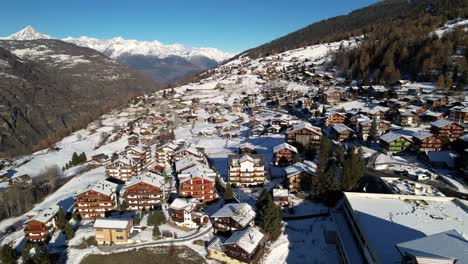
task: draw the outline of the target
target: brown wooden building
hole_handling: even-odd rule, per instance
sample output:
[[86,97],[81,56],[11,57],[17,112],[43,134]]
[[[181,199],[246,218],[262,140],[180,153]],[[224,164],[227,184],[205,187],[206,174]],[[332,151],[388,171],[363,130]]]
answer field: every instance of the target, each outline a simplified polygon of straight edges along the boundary
[[203,202],[209,202],[214,200],[218,198],[217,192],[215,186],[215,181],[216,173],[206,165],[197,165],[181,172],[178,176],[180,184],[179,187],[179,195],[182,197],[191,197]]
[[75,201],[74,206],[76,212],[78,212],[83,219],[95,219],[99,217],[105,217],[106,212],[113,210],[116,206],[116,192],[118,185],[109,181],[105,180],[101,180],[101,181],[91,186],[86,190],[74,196]]
[[414,146],[420,151],[438,151],[442,150],[444,142],[445,141],[441,138],[428,132],[422,131],[421,131],[414,133],[412,136],[414,144]]
[[161,202],[167,197],[165,195],[169,188],[169,184],[163,176],[150,172],[146,172],[141,174],[134,177],[128,182],[127,182],[122,190],[123,194],[122,196],[125,201],[128,210],[139,211],[143,209],[147,211],[153,209],[161,204]]
[[338,124],[345,124],[346,122],[346,115],[343,113],[339,113],[335,111],[330,111],[332,112],[327,113],[325,119],[325,124],[326,126],[330,126]]
[[286,133],[286,142],[290,144],[300,144],[305,147],[314,147],[320,145],[320,141],[322,136],[322,132],[320,128],[311,125],[307,123],[300,123],[289,129]]
[[56,216],[59,211],[60,207],[56,205],[45,209],[41,211],[35,216],[29,220],[25,222],[24,233],[26,240],[34,242],[43,242],[47,240],[52,234],[56,227]]
[[298,153],[297,148],[287,143],[283,143],[279,145],[274,147],[273,152],[273,162],[275,166],[279,166],[283,167],[288,166],[292,164],[294,160],[294,157],[298,155]]
[[231,204],[226,204],[211,216],[213,220],[214,224],[214,228],[216,231],[223,232],[239,230],[253,224],[256,214],[252,207],[246,203],[229,203]]
[[463,126],[452,121],[450,121],[446,119],[443,119],[430,123],[431,127],[431,133],[440,137],[444,139],[445,140],[454,141],[464,133],[464,128]]

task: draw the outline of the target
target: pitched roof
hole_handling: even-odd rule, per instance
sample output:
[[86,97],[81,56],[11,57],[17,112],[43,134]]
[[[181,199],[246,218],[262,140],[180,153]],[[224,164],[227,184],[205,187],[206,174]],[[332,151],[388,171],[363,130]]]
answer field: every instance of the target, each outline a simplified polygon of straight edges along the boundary
[[130,187],[131,186],[141,183],[145,183],[160,188],[165,185],[165,179],[163,176],[156,173],[148,172],[144,172],[132,178],[127,182],[124,187],[126,189]]
[[241,248],[246,252],[249,254],[252,254],[258,246],[263,239],[264,238],[264,234],[260,232],[257,228],[250,226],[242,230],[235,231],[232,236],[227,239],[223,244],[226,245],[235,244]]
[[413,240],[397,244],[396,246],[402,255],[408,254],[413,256],[426,258],[447,259],[455,260],[458,263],[468,263],[468,241],[455,230],[450,230],[448,231],[439,233]]
[[213,218],[224,217],[228,217],[232,219],[240,225],[244,227],[254,219],[256,214],[252,207],[249,204],[245,203],[233,203],[229,204],[226,204],[211,216]]
[[102,180],[94,184],[88,186],[88,187],[86,190],[79,193],[77,195],[90,191],[93,191],[109,196],[117,190],[118,184],[106,180]]
[[287,143],[283,143],[274,147],[273,152],[275,152],[275,153],[283,149],[287,149],[293,152],[298,153],[297,148]]
[[231,166],[240,166],[240,163],[247,161],[251,161],[255,163],[255,165],[259,166],[264,165],[265,162],[264,161],[263,155],[259,154],[245,154],[237,155],[239,154],[228,155],[228,164]]
[[190,166],[200,165],[204,165],[200,162],[200,158],[195,157],[195,156],[190,155],[180,160],[175,162],[175,167],[176,171],[177,171],[181,170]]
[[343,132],[348,131],[354,132],[354,130],[353,130],[347,126],[343,124],[337,124],[332,126],[332,129],[339,133]]
[[306,172],[310,174],[315,174],[316,172],[317,167],[316,164],[311,161],[304,161],[304,163],[298,162],[285,168],[285,170],[287,177],[290,177],[296,175],[305,171]]
[[304,129],[315,132],[316,133],[322,134],[321,131],[322,130],[318,127],[312,126],[311,124],[303,122],[300,122],[288,130],[288,133],[296,131],[303,129]]
[[184,199],[186,198],[177,198],[171,203],[170,207],[171,209],[180,210],[184,210],[188,212],[192,212],[196,206],[201,204],[203,203],[194,198]]
[[441,119],[430,123],[431,126],[437,127],[439,128],[444,127],[453,123],[455,123],[451,121],[446,119]]
[[41,211],[39,213],[29,220],[26,222],[33,221],[37,221],[42,223],[46,223],[48,222],[59,212],[60,208],[58,205],[54,205]]
[[415,138],[416,138],[420,140],[433,136],[433,134],[429,132],[425,131],[418,131],[414,133],[411,135]]
[[378,139],[380,139],[386,142],[392,142],[397,139],[400,138],[404,138],[408,140],[409,140],[408,138],[400,134],[394,133],[395,132],[390,132],[383,135]]

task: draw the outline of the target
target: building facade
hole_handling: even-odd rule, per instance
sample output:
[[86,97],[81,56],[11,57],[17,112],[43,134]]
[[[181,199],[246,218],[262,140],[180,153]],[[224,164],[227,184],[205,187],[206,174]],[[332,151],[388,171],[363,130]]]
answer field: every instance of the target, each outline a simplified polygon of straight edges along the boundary
[[228,177],[229,183],[234,184],[240,186],[246,186],[259,185],[264,184],[266,177],[265,164],[264,159],[262,155],[254,154],[245,154],[243,155],[230,155],[228,158]]

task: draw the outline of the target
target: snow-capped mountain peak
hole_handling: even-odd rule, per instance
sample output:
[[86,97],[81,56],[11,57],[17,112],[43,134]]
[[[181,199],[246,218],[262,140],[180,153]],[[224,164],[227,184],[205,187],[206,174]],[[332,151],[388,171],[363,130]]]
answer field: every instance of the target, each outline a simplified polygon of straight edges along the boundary
[[49,36],[36,31],[32,26],[27,26],[27,27],[11,35],[10,35],[5,39],[18,40],[27,40],[46,39],[51,39],[51,37]]
[[187,47],[179,43],[171,44],[164,44],[156,40],[150,41],[144,41],[129,39],[125,39],[121,37],[116,37],[109,39],[99,39],[84,36],[76,38],[69,37],[62,40],[80,46],[91,48],[101,52],[112,58],[116,59],[124,55],[135,55],[152,56],[160,58],[163,58],[171,56],[179,56],[188,59],[195,57],[203,56],[218,62],[220,62],[232,57],[235,54],[224,52],[214,48],[203,48]]

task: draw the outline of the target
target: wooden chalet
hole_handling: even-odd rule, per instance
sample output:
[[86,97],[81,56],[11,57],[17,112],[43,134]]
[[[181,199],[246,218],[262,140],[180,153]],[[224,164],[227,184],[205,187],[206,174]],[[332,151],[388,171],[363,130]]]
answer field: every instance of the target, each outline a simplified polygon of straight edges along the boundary
[[128,210],[137,211],[144,210],[148,211],[160,206],[161,202],[165,200],[166,196],[166,193],[170,187],[166,180],[163,176],[153,173],[149,172],[145,172],[132,178],[129,182],[126,183],[121,192],[126,205]]
[[383,135],[379,138],[379,143],[381,147],[385,150],[386,150],[387,154],[394,154],[403,152],[408,149],[412,145],[412,141],[409,138],[399,134],[392,132],[390,132]]
[[169,207],[169,212],[171,220],[174,224],[188,228],[196,228],[200,226],[208,224],[209,220],[209,216],[200,211],[203,207],[203,203],[193,198],[186,199],[182,198],[176,198]]
[[354,134],[354,130],[353,130],[345,125],[343,124],[337,124],[332,126],[331,125],[330,134],[331,138],[337,141],[341,142],[350,140],[353,134]]
[[347,117],[346,116],[344,113],[340,113],[336,111],[333,110],[325,114],[325,124],[326,126],[330,126],[338,124],[345,124],[346,122]]
[[441,138],[428,132],[424,131],[419,131],[415,133],[413,133],[412,137],[414,144],[414,148],[415,146],[418,150],[423,152],[428,151],[438,151],[442,150],[444,142],[445,141]]
[[453,141],[460,137],[464,132],[464,126],[463,126],[452,121],[450,121],[446,119],[442,119],[434,122],[430,123],[431,129],[431,133],[440,137],[444,139],[444,140]]
[[210,168],[205,165],[197,164],[199,165],[194,166],[182,171],[178,174],[179,182],[179,195],[182,197],[191,197],[203,202],[209,202],[214,200],[218,198],[217,192],[215,186],[215,178],[217,174]]
[[449,119],[454,122],[460,124],[468,124],[468,106],[455,106],[451,108],[450,109]]
[[330,104],[335,104],[340,102],[341,100],[341,93],[337,90],[329,90],[327,91],[322,93],[321,100],[322,103],[332,105]]
[[106,167],[106,176],[110,177],[126,182],[141,172],[142,168],[140,161],[132,158],[133,157],[121,156],[111,164]]
[[256,214],[252,207],[246,203],[229,203],[231,204],[226,204],[211,216],[211,218],[213,221],[213,226],[216,232],[231,232],[237,230],[243,229],[250,225],[254,226],[254,221]]
[[293,193],[303,191],[305,186],[307,190],[312,178],[312,177],[316,172],[316,166],[314,162],[308,161],[304,161],[303,163],[299,162],[285,168],[286,176],[288,180],[288,187],[290,192]]
[[295,156],[299,155],[298,154],[297,148],[287,143],[282,143],[282,144],[275,146],[273,150],[273,164],[276,166],[284,167],[292,164]]
[[156,162],[159,163],[168,163],[172,162],[173,155],[178,146],[174,144],[171,142],[167,142],[156,148]]
[[102,180],[97,183],[92,185],[86,190],[75,195],[74,200],[75,200],[74,205],[75,211],[79,213],[82,219],[95,219],[99,217],[105,217],[106,212],[113,210],[116,206],[116,192],[118,185],[106,180]]
[[31,219],[26,221],[25,224],[24,231],[25,239],[32,242],[42,242],[46,241],[50,238],[54,231],[56,227],[56,217],[60,209],[59,205],[55,205],[41,211]]
[[248,227],[248,228],[234,232],[231,236],[227,238],[222,236],[215,237],[209,244],[207,249],[208,251],[208,257],[224,263],[240,264],[245,263],[249,264],[258,262],[263,254],[263,250],[267,240],[265,235],[261,231],[254,227]]
[[296,125],[290,129],[286,133],[286,142],[290,144],[300,144],[306,148],[310,147],[314,147],[320,145],[320,141],[322,136],[322,132],[320,128],[311,125],[303,122]]

